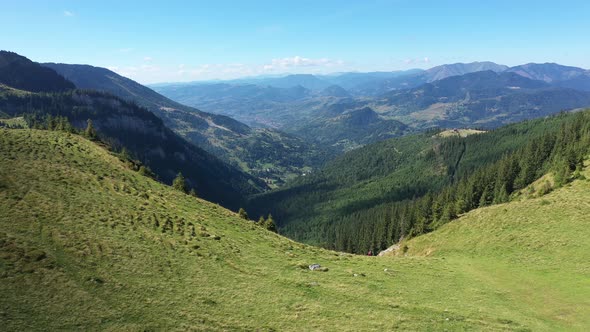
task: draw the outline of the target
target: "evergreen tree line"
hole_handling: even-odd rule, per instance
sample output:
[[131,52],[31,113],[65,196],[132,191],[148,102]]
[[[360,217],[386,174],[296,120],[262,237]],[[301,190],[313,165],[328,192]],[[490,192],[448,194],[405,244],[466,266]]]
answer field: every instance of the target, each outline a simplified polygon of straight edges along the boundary
[[[90,140],[99,140],[98,134],[91,119],[87,119],[85,129],[78,129],[72,125],[68,117],[58,115],[54,116],[50,114],[43,114],[35,112],[36,113],[24,114],[23,118],[28,127],[32,129],[56,131],[61,131],[69,133],[81,135]],[[126,149],[122,148],[121,156],[128,160],[132,160]]]
[[69,132],[70,133],[80,133],[70,122],[66,116],[53,116],[50,114],[45,114],[33,113],[31,114],[24,114],[23,118],[29,128],[34,129]]
[[[562,186],[578,175],[590,147],[590,112],[582,112],[571,116],[571,120],[561,125],[560,130],[547,132],[518,150],[505,155],[497,161],[469,172],[467,176],[460,177],[439,191],[431,191],[419,198],[398,202],[382,204],[367,210],[362,210],[341,217],[324,224],[322,231],[328,248],[355,253],[364,253],[370,250],[382,250],[397,242],[403,237],[412,237],[429,232],[471,210],[481,207],[507,202],[530,184],[548,172],[554,173],[555,186]],[[451,165],[447,165],[448,172],[456,172]],[[451,139],[451,144],[460,144]],[[461,151],[461,149],[452,149],[448,151]],[[552,188],[545,188],[545,193]]]

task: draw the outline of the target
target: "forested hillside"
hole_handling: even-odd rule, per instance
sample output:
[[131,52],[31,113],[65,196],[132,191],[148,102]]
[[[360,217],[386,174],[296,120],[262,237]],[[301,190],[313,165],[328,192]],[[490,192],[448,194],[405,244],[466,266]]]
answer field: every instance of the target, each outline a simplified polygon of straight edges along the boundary
[[6,51],[0,51],[0,82],[8,86],[18,89],[36,92],[57,92],[75,89],[75,85],[61,76],[56,74],[53,70],[43,67],[36,63],[32,62],[26,58],[15,53]]
[[[556,172],[556,186],[566,183],[581,165],[581,161],[587,151],[590,120],[589,111],[524,122],[508,126],[482,134],[477,134],[466,137],[441,137],[435,132],[389,140],[348,153],[330,163],[320,172],[300,180],[285,188],[256,197],[251,202],[250,209],[258,213],[272,212],[279,224],[283,233],[296,239],[337,249],[360,253],[372,249],[383,249],[405,236],[413,236],[427,232],[474,208],[507,201],[519,191],[550,170]],[[545,190],[551,190],[553,184],[549,184]]]
[[[187,106],[169,99],[149,88],[105,68],[81,65],[46,63],[42,66],[54,69],[76,84],[77,88],[104,91],[144,107],[163,120],[165,125],[190,142],[238,168],[265,181],[274,187],[280,185],[286,180],[319,167],[326,159],[324,149],[309,143],[297,136],[286,134],[280,131],[267,128],[252,128],[227,116],[204,112],[196,108]],[[214,98],[223,98],[225,91],[221,90]],[[247,89],[245,93],[253,93]]]

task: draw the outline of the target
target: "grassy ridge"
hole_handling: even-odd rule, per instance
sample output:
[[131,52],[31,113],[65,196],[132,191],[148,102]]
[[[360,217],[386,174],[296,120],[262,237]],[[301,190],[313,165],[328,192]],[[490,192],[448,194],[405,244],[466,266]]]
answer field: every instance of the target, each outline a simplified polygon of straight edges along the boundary
[[[431,242],[438,248],[432,255],[424,255],[430,235],[417,238],[408,243],[410,256],[375,258],[338,253],[302,245],[261,229],[218,206],[183,194],[131,171],[107,151],[80,137],[57,132],[1,129],[0,134],[0,228],[0,314],[4,329],[11,331],[71,329],[92,330],[414,330],[582,330],[590,325],[582,314],[588,309],[588,263],[583,259],[590,248],[581,227],[590,213],[590,182],[580,180],[543,198],[551,202],[543,206],[540,199],[497,206],[469,213],[459,221],[443,228],[463,226],[482,212],[495,217],[509,207],[523,216],[535,216],[534,223],[544,232],[523,234],[557,239],[546,243],[546,251],[525,245],[527,240],[519,236],[522,222],[506,228],[498,236],[505,239],[482,256],[468,245],[463,252],[459,239],[450,237],[449,251],[442,235]],[[577,206],[558,223],[526,211],[544,206],[558,210]],[[305,267],[313,262],[330,268],[328,272],[313,272]],[[524,261],[521,265],[511,264],[521,253]],[[475,247],[480,235],[476,231],[470,243]],[[567,240],[576,245],[556,250]],[[548,273],[547,262],[552,264]]]

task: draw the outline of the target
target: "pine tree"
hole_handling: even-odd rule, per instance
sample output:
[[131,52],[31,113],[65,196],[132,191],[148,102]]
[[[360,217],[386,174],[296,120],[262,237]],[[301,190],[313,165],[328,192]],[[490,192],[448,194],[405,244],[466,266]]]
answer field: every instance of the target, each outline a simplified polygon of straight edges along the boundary
[[122,160],[126,161],[130,161],[132,159],[131,156],[128,151],[125,147],[123,147],[120,152],[119,154]]
[[259,220],[258,220],[257,224],[262,227],[265,226],[266,221],[263,216],[260,216]]
[[182,192],[187,193],[187,188],[186,181],[183,175],[179,172],[177,176],[173,181],[173,185],[172,183],[173,188]]
[[91,119],[88,119],[87,122],[87,126],[84,132],[84,134],[88,139],[92,140],[96,139],[97,135],[96,131],[94,128],[93,123]]
[[479,207],[483,207],[487,206],[491,204],[492,200],[490,197],[490,191],[487,186],[486,186],[481,196],[479,203]]
[[240,208],[238,212],[239,217],[246,220],[249,220],[248,213],[242,208]]
[[74,133],[75,131],[74,127],[73,127],[66,116],[60,118],[59,126],[59,130],[70,133]]
[[276,225],[273,218],[271,214],[269,214],[264,224],[265,228],[270,231],[274,232],[278,232],[277,231]]
[[189,195],[193,196],[194,197],[198,197],[196,192],[194,188],[191,188],[190,193],[189,191]]
[[506,190],[507,185],[497,181],[496,186],[497,190],[496,188],[494,195],[494,199],[493,203],[496,204],[504,203],[509,201],[509,195],[507,189]]
[[566,160],[561,160],[556,163],[555,169],[555,182],[557,187],[560,187],[568,183],[571,175],[571,171],[569,165]]

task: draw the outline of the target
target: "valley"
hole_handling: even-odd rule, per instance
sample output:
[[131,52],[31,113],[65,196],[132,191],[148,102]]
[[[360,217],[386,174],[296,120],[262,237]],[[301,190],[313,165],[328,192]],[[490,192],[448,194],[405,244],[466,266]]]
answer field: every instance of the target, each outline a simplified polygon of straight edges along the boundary
[[189,142],[207,151],[233,166],[262,180],[271,187],[277,187],[289,179],[320,166],[331,154],[320,147],[294,136],[273,129],[252,128],[229,117],[204,112],[173,101],[142,85],[107,69],[93,66],[47,63],[42,65],[55,71],[73,82],[77,88],[103,91],[112,94],[130,102],[134,102],[150,111],[163,120],[164,124]]
[[16,331],[590,331],[590,48],[585,31],[590,31],[590,2],[495,1],[491,2],[334,1],[296,2],[248,1],[86,2],[67,0],[56,2],[4,2],[0,15],[6,31],[0,39],[0,331]]
[[[144,329],[269,330],[333,329],[336,325],[345,330],[371,329],[430,330],[582,330],[587,326],[589,266],[584,254],[590,247],[586,234],[590,182],[580,179],[543,197],[521,200],[476,210],[430,234],[403,242],[407,252],[394,257],[366,257],[334,252],[299,244],[264,230],[221,207],[184,194],[138,174],[101,147],[78,136],[49,131],[0,129],[0,150],[4,158],[0,160],[0,236],[1,252],[0,263],[2,320],[7,330],[101,329],[124,330]],[[327,272],[310,271],[306,266],[316,262],[328,268]]]

